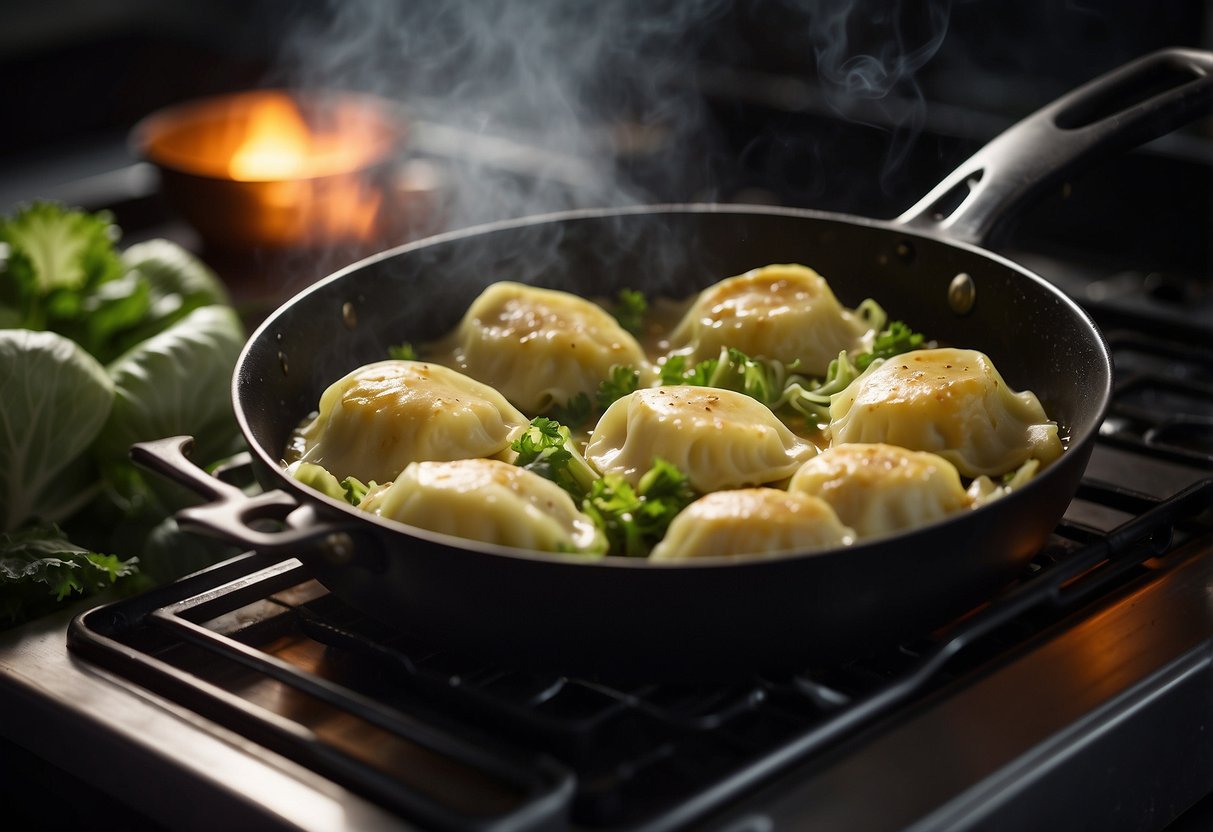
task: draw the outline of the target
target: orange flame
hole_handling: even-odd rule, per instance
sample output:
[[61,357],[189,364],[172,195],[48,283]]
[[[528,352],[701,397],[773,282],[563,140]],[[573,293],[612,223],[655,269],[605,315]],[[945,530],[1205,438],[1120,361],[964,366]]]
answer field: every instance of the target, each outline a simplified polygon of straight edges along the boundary
[[310,132],[294,104],[282,96],[272,96],[265,99],[250,115],[244,139],[229,159],[229,172],[233,179],[247,181],[282,180],[299,177],[308,165],[309,156]]
[[395,233],[402,216],[401,171],[393,157],[406,132],[400,114],[382,100],[354,93],[251,90],[186,103],[151,115],[136,133],[146,155],[166,173],[165,186],[203,236],[221,246],[325,246],[336,243],[377,244]]
[[376,136],[369,135],[355,119],[339,119],[316,130],[310,128],[294,101],[284,94],[265,95],[251,108],[245,121],[243,138],[228,159],[228,173],[233,180],[260,183],[259,193],[265,209],[256,220],[267,237],[286,240],[296,235],[317,240],[371,240],[376,236],[383,193],[357,173],[373,160],[380,147]]

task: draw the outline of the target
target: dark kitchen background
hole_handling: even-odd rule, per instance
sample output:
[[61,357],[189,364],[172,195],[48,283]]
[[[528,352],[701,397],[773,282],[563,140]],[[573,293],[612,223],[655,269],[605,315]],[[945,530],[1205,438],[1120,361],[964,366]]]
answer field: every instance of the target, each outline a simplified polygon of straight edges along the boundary
[[[1208,46],[1213,37],[1208,4],[1197,0],[1170,3],[947,0],[920,3],[808,0],[581,3],[553,2],[296,2],[289,0],[182,2],[9,1],[0,8],[0,113],[0,211],[37,197],[113,208],[130,239],[160,233],[202,248],[186,226],[165,225],[154,173],[138,160],[127,142],[132,125],[157,108],[202,95],[264,86],[357,89],[401,101],[413,122],[406,153],[429,164],[442,189],[444,209],[423,232],[569,207],[676,201],[770,202],[881,217],[894,217],[967,156],[1011,123],[1093,76],[1163,46]],[[1206,120],[1082,179],[1024,219],[1036,253],[1082,246],[1094,293],[1114,301],[1128,270],[1148,269],[1134,279],[1153,281],[1154,296],[1184,304],[1200,303],[1210,263],[1210,128]],[[239,292],[252,271],[261,281],[243,291],[266,304],[365,252],[341,249],[286,264],[290,276],[265,284],[264,270],[211,256]]]
[[[572,207],[691,201],[770,203],[887,218],[896,217],[969,155],[1016,121],[1100,73],[1162,47],[1213,48],[1213,13],[1207,0],[1147,3],[1140,0],[944,0],[884,2],[825,0],[626,0],[596,3],[571,0],[206,0],[2,0],[0,21],[0,213],[37,198],[113,212],[127,243],[162,235],[183,243],[217,269],[251,323],[305,285],[376,249],[431,231]],[[203,240],[162,195],[155,171],[131,148],[130,131],[158,108],[210,94],[278,86],[359,90],[398,101],[411,118],[402,164],[429,173],[440,211],[397,237],[302,251],[230,251]],[[1195,380],[1197,407],[1182,447],[1133,446],[1150,463],[1124,476],[1131,486],[1173,461],[1194,478],[1207,477],[1212,462],[1209,339],[1213,316],[1213,121],[1205,118],[1119,158],[1103,162],[1030,209],[996,248],[1063,287],[1109,332],[1122,328],[1118,362],[1147,339],[1165,337],[1159,365],[1126,366],[1130,375]],[[17,760],[24,777],[0,776],[0,802],[31,824],[70,791],[80,828],[153,828],[158,803],[130,806],[46,762],[58,749],[33,746],[29,752],[0,736],[0,767]],[[1108,774],[1150,768],[1155,790],[1185,804],[1150,803],[1147,828],[1208,829],[1213,807],[1203,775],[1209,770],[1208,703],[1201,699],[1173,718],[1193,744],[1154,763],[1139,753],[1154,746],[1136,735],[1102,760]],[[1119,460],[1137,416],[1110,418],[1101,451]],[[1087,798],[1060,775],[1037,789],[1062,807]],[[814,806],[828,806],[830,784],[871,779],[830,780],[829,757],[808,759],[825,774],[809,788]],[[106,779],[103,730],[77,750]],[[188,755],[166,777],[201,804],[208,776],[173,781]],[[748,806],[773,807],[790,777],[750,796]],[[742,684],[718,697],[751,714],[750,688]],[[1065,744],[1037,768],[1065,773],[1072,749]],[[1143,733],[1157,726],[1112,714],[1100,717]],[[732,829],[766,829],[760,823],[737,811]],[[669,804],[694,805],[692,798],[666,794]],[[31,700],[22,704],[41,712],[55,707]],[[618,770],[649,771],[630,759]],[[1212,558],[1205,530],[1200,557]],[[43,661],[34,651],[20,671]],[[63,652],[61,632],[46,638]],[[890,782],[921,771],[893,771]]]

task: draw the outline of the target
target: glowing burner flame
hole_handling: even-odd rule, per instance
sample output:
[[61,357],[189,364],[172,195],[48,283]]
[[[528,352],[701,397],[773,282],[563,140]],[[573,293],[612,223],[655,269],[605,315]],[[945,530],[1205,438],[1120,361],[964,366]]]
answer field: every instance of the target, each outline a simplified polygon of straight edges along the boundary
[[367,126],[346,115],[335,113],[331,120],[314,130],[307,123],[295,102],[284,94],[265,94],[248,113],[242,141],[232,153],[228,165],[229,175],[234,179],[244,181],[267,181],[318,177],[359,170],[369,164],[380,151],[381,139],[367,130]]
[[250,115],[246,138],[232,155],[229,164],[229,173],[233,179],[248,181],[289,179],[309,175],[305,173],[309,160],[309,141],[311,134],[296,106],[283,96],[272,96],[265,99]]
[[311,246],[345,242],[370,242],[382,235],[392,153],[403,132],[388,111],[356,95],[299,99],[283,91],[262,90],[202,101],[150,120],[146,132],[148,155],[164,168],[180,172],[189,191],[191,217],[211,240],[242,245]]

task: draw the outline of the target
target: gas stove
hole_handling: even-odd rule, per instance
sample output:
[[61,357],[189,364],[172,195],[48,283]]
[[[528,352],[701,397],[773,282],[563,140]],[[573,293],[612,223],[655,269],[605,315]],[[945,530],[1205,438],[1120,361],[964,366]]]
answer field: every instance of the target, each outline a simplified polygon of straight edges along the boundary
[[[1019,581],[989,604],[938,632],[833,666],[709,685],[648,684],[517,671],[445,652],[375,622],[331,596],[296,560],[247,553],[148,594],[41,620],[0,640],[4,738],[13,761],[30,753],[116,802],[115,823],[123,828],[442,829],[543,829],[998,828],[1163,829],[1213,788],[1213,756],[1207,734],[1213,713],[1213,530],[1208,451],[1183,447],[1167,429],[1178,411],[1140,408],[1143,385],[1157,382],[1152,362],[1173,363],[1175,346],[1134,333],[1109,337],[1121,368],[1118,395],[1085,479],[1065,519]],[[1213,355],[1202,354],[1186,380],[1165,379],[1165,389],[1208,383]],[[224,473],[238,482],[248,473],[237,466]]]
[[[108,817],[120,828],[447,829],[675,829],[870,828],[877,829],[1167,828],[1213,790],[1213,613],[1212,447],[1213,349],[1189,339],[1144,297],[1138,309],[1093,304],[1080,271],[1062,277],[1086,287],[1088,306],[1105,319],[1116,367],[1116,394],[1079,493],[1052,537],[1014,587],[952,625],[867,656],[782,677],[748,677],[708,686],[565,677],[492,666],[439,650],[362,615],[332,596],[296,560],[248,553],[145,595],[49,617],[0,637],[0,721],[7,755],[24,771],[21,791],[38,793],[40,765],[88,797],[89,818]],[[153,218],[134,233],[190,237],[148,192],[111,204],[121,216]],[[1037,246],[1029,256],[1058,271],[1065,263]],[[250,473],[237,464],[223,475],[241,483]]]
[[[1213,348],[1212,154],[1206,126],[1156,143],[1074,181],[1028,213],[998,250],[1054,282],[1086,308],[1104,330],[1116,364],[1115,395],[1080,490],[1047,544],[1012,587],[948,626],[833,665],[703,685],[576,678],[496,666],[444,651],[368,618],[329,594],[296,559],[249,552],[135,598],[95,598],[0,635],[0,795],[19,828],[212,829],[720,830],[754,832],[776,829],[1204,829],[1213,817]],[[696,77],[722,130],[709,164],[672,173],[642,140],[615,162],[654,201],[759,201],[891,218],[1008,122],[970,114],[927,124],[897,174],[846,185],[847,169],[885,154],[878,125],[841,119],[765,66],[751,75],[701,73]],[[5,179],[0,204],[38,196],[113,212],[128,242],[166,236],[199,253],[226,281],[247,320],[254,322],[295,291],[367,252],[248,254],[215,253],[162,201],[152,169],[127,157],[121,135],[56,150],[45,166]],[[514,143],[510,152],[437,120],[420,119],[414,133],[416,153],[437,168],[490,157],[503,183],[539,176],[535,152]],[[822,138],[858,156],[836,166],[820,154],[788,156]],[[591,198],[571,175],[558,182],[562,208]],[[245,484],[249,469],[234,464],[221,476]]]

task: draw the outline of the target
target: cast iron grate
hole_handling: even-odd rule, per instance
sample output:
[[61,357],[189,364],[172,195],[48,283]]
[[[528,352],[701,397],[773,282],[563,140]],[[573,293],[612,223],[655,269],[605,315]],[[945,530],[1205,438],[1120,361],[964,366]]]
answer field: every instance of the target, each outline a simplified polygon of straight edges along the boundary
[[1101,427],[1100,438],[1110,444],[1207,470],[1213,470],[1213,349],[1201,344],[1182,344],[1132,332],[1118,331],[1108,335],[1115,368],[1115,388],[1108,416]]
[[581,828],[674,829],[727,802],[793,762],[805,761],[840,742],[1036,637],[1085,602],[1151,569],[1153,560],[1198,534],[1208,534],[1213,480],[1199,482],[1166,501],[1087,479],[1078,497],[1133,516],[1109,533],[1064,521],[1019,582],[1006,593],[941,632],[833,667],[811,668],[784,678],[753,677],[717,685],[615,684],[605,679],[578,679],[493,667],[428,647],[363,615],[326,593],[294,559],[278,563],[251,554],[144,596],[99,608],[75,620],[68,640],[74,650],[428,827],[447,829],[540,829],[572,823]]

